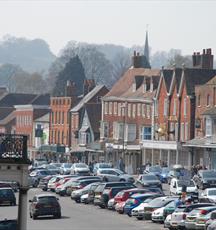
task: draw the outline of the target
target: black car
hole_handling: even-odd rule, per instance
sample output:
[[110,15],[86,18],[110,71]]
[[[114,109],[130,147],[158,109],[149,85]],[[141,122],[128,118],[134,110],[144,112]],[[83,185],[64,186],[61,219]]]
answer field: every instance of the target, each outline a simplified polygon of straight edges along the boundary
[[10,220],[4,219],[6,220],[1,220],[0,223],[0,230],[16,230],[18,229],[18,225],[17,220]]
[[216,185],[216,171],[212,170],[199,170],[197,175],[194,176],[193,179],[195,183],[198,187],[199,189],[203,189],[204,190],[206,188],[215,187]]
[[100,205],[101,203],[101,197],[103,193],[104,189],[108,188],[117,187],[125,187],[127,189],[132,188],[136,188],[136,186],[135,185],[128,182],[105,182],[107,183],[103,183],[99,184],[97,188],[95,189],[94,194],[94,204],[96,205]]
[[16,204],[16,198],[14,192],[12,188],[8,188],[9,187],[5,188],[0,188],[0,204],[3,205],[8,204],[12,206],[15,206]]
[[139,186],[141,186],[145,188],[152,187],[157,187],[161,189],[162,189],[162,185],[160,181],[157,176],[154,175],[149,173],[150,174],[146,174],[140,175],[138,179],[137,180],[136,184]]
[[30,209],[29,207],[30,213],[30,218],[36,219],[39,216],[51,215],[55,217],[56,218],[61,218],[61,208],[57,198],[51,194],[39,194],[41,195],[37,195],[31,200],[28,201],[32,204],[30,204]]

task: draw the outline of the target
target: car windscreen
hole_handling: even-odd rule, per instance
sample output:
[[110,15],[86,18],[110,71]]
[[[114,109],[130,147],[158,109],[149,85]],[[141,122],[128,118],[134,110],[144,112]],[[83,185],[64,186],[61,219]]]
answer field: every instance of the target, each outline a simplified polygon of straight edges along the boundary
[[0,197],[14,196],[12,195],[14,194],[12,190],[12,189],[0,189]]
[[204,178],[211,178],[216,177],[216,172],[214,171],[204,171],[202,174]]
[[64,168],[71,168],[72,164],[68,163],[65,163],[64,166]]
[[78,168],[85,168],[89,167],[85,164],[79,163],[81,164],[76,164],[75,167]]
[[39,197],[38,200],[39,203],[52,203],[57,202],[57,201],[56,197],[52,196],[54,197],[50,196],[46,196],[48,197],[45,196],[43,197]]
[[162,174],[164,174],[168,173],[170,169],[168,168],[162,168]]
[[185,212],[183,211],[187,208],[185,207],[179,207],[175,209],[175,212],[179,213],[180,212]]
[[110,164],[99,164],[99,168],[112,168]]
[[156,207],[161,207],[165,205],[166,203],[167,205],[167,201],[164,197],[164,199],[161,198],[157,198],[153,200],[149,203],[149,206]]
[[179,180],[178,182],[177,180],[178,187],[181,187],[185,185],[189,187],[195,187],[195,185],[193,181],[192,180],[188,181],[184,180],[183,182],[183,180]]
[[156,166],[155,167],[151,167],[149,168],[149,172],[161,172],[161,168]]
[[156,176],[154,175],[143,175],[142,180],[145,180],[143,181],[148,180],[158,180]]

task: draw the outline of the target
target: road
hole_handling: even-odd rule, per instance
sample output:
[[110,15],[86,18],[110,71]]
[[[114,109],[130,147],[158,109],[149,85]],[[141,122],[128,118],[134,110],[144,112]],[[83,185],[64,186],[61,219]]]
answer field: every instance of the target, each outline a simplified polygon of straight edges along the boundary
[[[61,205],[62,209],[62,219],[42,218],[35,220],[30,219],[28,214],[27,221],[27,229],[30,230],[67,230],[75,229],[78,230],[107,230],[111,229],[116,230],[136,230],[151,229],[158,230],[164,229],[162,224],[156,224],[149,221],[139,221],[133,218],[123,215],[117,214],[116,212],[103,209],[101,209],[92,205],[77,204],[68,197],[59,197],[59,201]],[[5,207],[0,207],[0,218],[2,219],[6,218],[11,219],[17,217],[17,211],[18,207]],[[28,193],[28,199],[30,199],[36,194],[42,193],[40,189],[30,189]]]

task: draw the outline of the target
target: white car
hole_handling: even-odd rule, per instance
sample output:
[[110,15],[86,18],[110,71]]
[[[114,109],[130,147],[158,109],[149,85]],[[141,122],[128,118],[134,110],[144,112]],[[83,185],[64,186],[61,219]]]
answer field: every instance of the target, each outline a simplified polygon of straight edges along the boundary
[[148,204],[152,199],[153,198],[148,198],[150,199],[147,199],[142,203],[138,206],[136,208],[132,209],[131,213],[132,217],[135,217],[139,220],[143,220],[144,216],[144,208],[148,206]]
[[80,199],[81,203],[88,204],[88,200],[89,194],[85,194],[83,195],[82,195]]
[[171,228],[170,222],[171,220],[171,215],[172,214],[168,215],[164,221],[164,228],[172,229]]
[[90,170],[88,166],[89,165],[87,165],[84,163],[74,163],[71,168],[70,174],[86,175],[90,175]]
[[209,188],[205,189],[203,193],[201,195],[199,199],[201,202],[211,202],[215,203],[216,201],[216,188]]
[[173,178],[170,183],[170,194],[180,195],[182,192],[182,188],[185,184],[187,186],[186,188],[187,194],[189,193],[191,194],[195,194],[193,195],[197,194],[198,196],[198,191],[197,187],[194,182],[193,180],[183,181],[184,180],[179,180],[175,178]]

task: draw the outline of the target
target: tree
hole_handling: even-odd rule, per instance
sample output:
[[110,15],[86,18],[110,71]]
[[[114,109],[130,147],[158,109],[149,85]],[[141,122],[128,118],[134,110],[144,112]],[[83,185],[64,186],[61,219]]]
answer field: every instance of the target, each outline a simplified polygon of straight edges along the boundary
[[65,87],[68,80],[75,82],[76,88],[76,94],[79,95],[83,93],[83,83],[86,78],[83,66],[77,54],[75,57],[71,58],[67,64],[66,64],[64,69],[60,72],[56,78],[55,87],[54,85],[53,94],[55,96],[63,96],[65,93]]
[[167,65],[168,67],[172,67],[174,65],[178,68],[182,68],[182,65],[186,65],[184,66],[190,68],[192,67],[192,60],[190,56],[183,56],[180,54],[176,54],[174,57],[169,59]]

